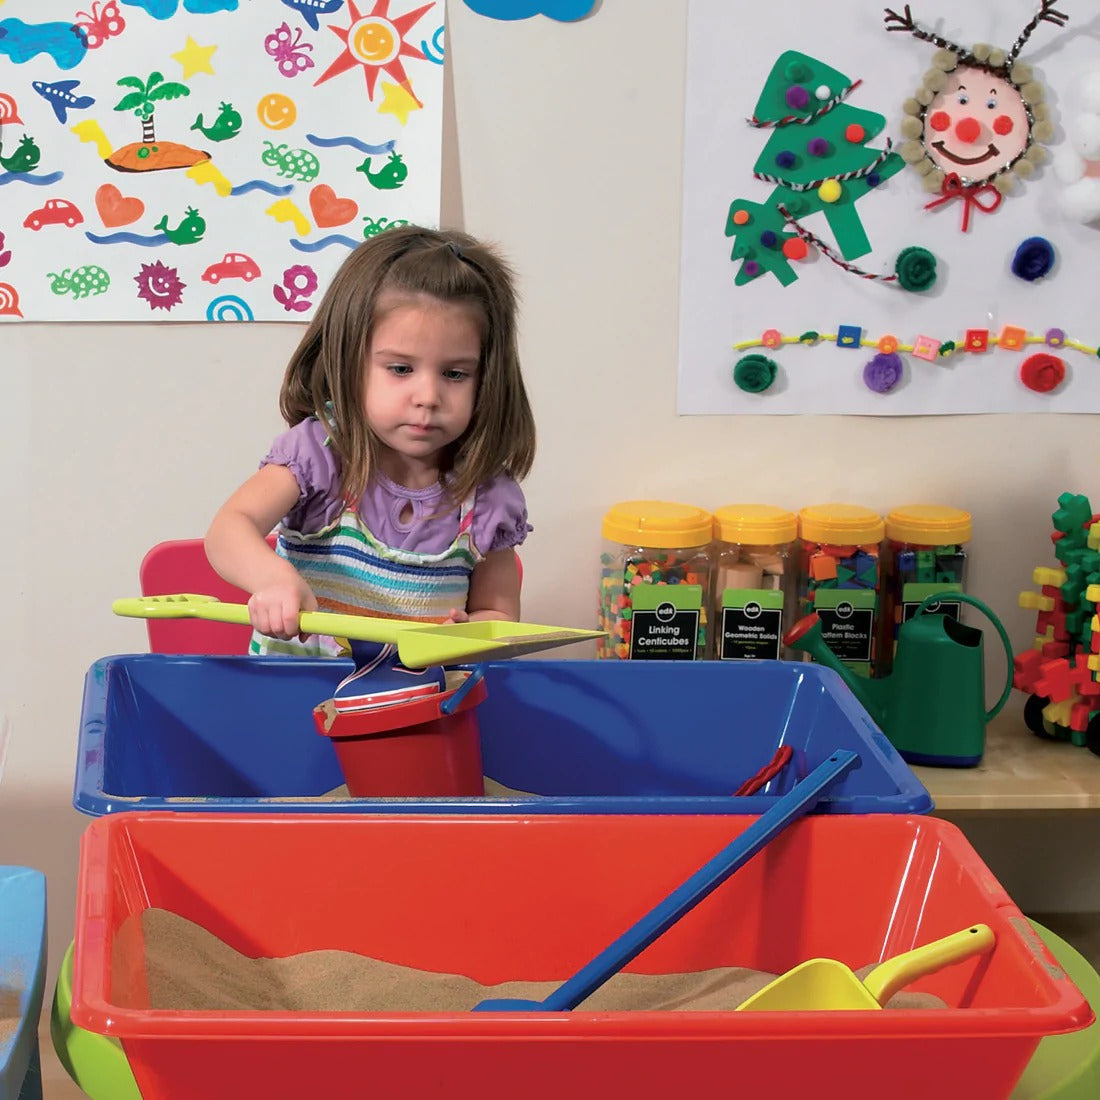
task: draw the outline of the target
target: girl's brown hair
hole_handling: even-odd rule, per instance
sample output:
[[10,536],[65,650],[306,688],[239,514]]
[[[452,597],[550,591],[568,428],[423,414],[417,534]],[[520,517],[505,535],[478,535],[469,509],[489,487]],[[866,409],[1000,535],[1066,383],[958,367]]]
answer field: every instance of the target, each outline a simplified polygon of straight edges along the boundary
[[364,366],[382,295],[426,295],[442,301],[471,305],[480,316],[482,344],[477,393],[470,425],[445,456],[448,492],[456,505],[480,484],[503,472],[519,480],[532,468],[535,446],[534,421],[520,368],[516,326],[517,301],[511,268],[493,248],[461,232],[408,226],[387,230],[357,247],[343,263],[323,297],[310,324],[288,364],[280,393],[280,411],[290,427],[312,416],[330,424],[331,442],[340,461],[343,493],[347,499],[359,501],[377,464],[378,441],[364,420]]

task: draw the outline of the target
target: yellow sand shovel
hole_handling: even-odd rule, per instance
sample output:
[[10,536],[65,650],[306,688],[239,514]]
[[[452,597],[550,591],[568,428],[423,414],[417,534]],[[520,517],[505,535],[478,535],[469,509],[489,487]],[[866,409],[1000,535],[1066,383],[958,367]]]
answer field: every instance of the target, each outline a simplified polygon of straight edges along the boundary
[[[300,627],[304,633],[328,635],[354,640],[396,645],[400,661],[410,669],[482,659],[499,660],[604,636],[602,631],[563,628],[507,621],[482,621],[453,624],[428,624],[389,619],[321,612],[301,612]],[[243,625],[250,623],[248,607],[242,604],[224,603],[209,595],[174,594],[114,600],[112,608],[117,615],[144,618],[196,618]]]
[[916,979],[976,954],[987,951],[994,945],[995,937],[988,925],[979,924],[881,962],[862,982],[851,969],[836,960],[824,958],[808,960],[777,978],[738,1006],[737,1011],[802,1011],[882,1008],[894,994]]

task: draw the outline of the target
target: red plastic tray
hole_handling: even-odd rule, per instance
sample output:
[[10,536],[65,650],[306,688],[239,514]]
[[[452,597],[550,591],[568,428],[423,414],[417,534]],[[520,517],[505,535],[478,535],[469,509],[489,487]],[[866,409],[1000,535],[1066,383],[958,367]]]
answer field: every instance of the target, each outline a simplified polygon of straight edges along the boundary
[[939,819],[885,815],[814,817],[798,822],[637,958],[629,969],[657,973],[741,964],[780,973],[809,957],[830,956],[859,967],[980,921],[993,926],[996,949],[915,983],[949,1003],[949,1010],[807,1013],[516,1013],[402,1014],[166,1011],[148,1008],[138,913],[161,906],[199,923],[238,950],[253,956],[277,956],[324,948],[351,950],[416,967],[467,974],[487,983],[513,978],[565,979],[754,819],[743,817],[672,815],[315,815],[122,813],[95,820],[82,839],[71,1019],[82,1028],[120,1037],[145,1100],[360,1099],[364,1096],[557,1099],[564,1095],[646,1098],[752,1096],[998,1100],[1008,1095],[1042,1036],[1087,1026],[1093,1012],[957,828]]

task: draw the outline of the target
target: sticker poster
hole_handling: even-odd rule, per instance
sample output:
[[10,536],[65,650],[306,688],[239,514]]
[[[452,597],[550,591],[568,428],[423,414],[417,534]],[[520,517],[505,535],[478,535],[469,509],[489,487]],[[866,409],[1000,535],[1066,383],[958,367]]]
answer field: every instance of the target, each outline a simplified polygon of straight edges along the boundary
[[689,0],[687,41],[680,291],[678,409],[681,414],[844,414],[877,415],[1100,411],[1100,321],[1093,287],[1100,242],[1100,66],[1089,30],[1096,6],[1073,0],[911,0],[907,3],[837,0],[831,5],[792,0],[782,15],[717,0]]
[[0,319],[7,321],[308,321],[324,287],[352,248],[389,228],[408,223],[436,226],[439,220],[445,0],[0,0]]

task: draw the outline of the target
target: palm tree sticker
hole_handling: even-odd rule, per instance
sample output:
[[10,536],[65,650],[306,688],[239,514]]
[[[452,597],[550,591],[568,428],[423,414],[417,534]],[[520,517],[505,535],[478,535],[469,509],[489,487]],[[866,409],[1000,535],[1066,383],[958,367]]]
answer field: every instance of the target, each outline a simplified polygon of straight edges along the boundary
[[132,89],[113,108],[117,111],[131,111],[142,123],[142,141],[117,148],[105,159],[107,164],[119,171],[138,172],[190,167],[210,159],[210,154],[180,143],[160,141],[156,139],[155,122],[156,104],[188,96],[191,90],[182,83],[165,80],[161,73],[153,71],[145,81],[136,76],[124,76],[117,81],[118,86]]

